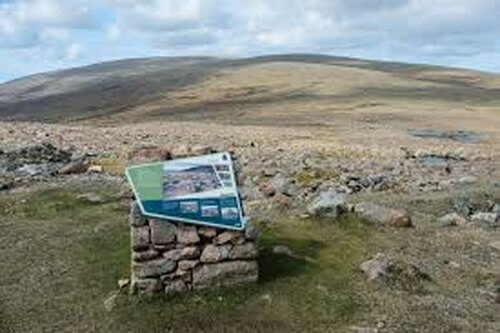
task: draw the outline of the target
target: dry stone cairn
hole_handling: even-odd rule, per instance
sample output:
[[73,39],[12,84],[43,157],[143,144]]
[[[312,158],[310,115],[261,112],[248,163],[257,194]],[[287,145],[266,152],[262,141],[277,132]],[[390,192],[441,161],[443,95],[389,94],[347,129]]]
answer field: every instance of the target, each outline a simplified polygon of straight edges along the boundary
[[258,278],[257,247],[258,231],[249,223],[242,232],[196,225],[161,219],[147,217],[143,215],[137,203],[132,201],[129,219],[131,239],[131,292],[141,294],[165,293],[169,294],[201,289],[233,286],[239,284],[256,282]]
[[132,257],[131,268],[131,288],[133,293],[150,294],[156,292],[162,292],[171,293],[215,287],[223,287],[243,283],[256,282],[258,278],[257,249],[257,231],[250,225],[243,231],[233,231],[208,227],[192,225],[145,217],[141,214],[139,206],[134,202],[131,208],[130,218]]

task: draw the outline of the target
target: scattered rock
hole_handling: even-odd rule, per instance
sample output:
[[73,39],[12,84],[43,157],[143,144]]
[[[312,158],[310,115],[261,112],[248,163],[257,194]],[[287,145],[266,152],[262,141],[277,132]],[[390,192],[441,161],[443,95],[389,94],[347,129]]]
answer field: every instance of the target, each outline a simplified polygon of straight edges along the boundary
[[121,290],[130,285],[130,280],[128,279],[122,279],[118,280],[118,286],[119,290]]
[[101,204],[105,203],[105,202],[104,198],[100,195],[96,193],[84,193],[86,194],[81,194],[77,196],[77,199],[80,200],[84,201],[88,203],[95,204]]
[[411,219],[407,213],[401,210],[392,209],[382,206],[377,205],[373,203],[367,202],[363,202],[355,205],[354,210],[356,214],[366,221],[373,224],[381,225],[385,225],[395,227],[412,227]]
[[294,255],[292,250],[289,248],[285,246],[281,245],[276,245],[278,246],[274,246],[272,251],[273,251],[274,254],[290,256],[291,257]]
[[229,286],[241,283],[256,282],[258,279],[258,266],[256,261],[232,261],[228,262],[224,262],[197,266],[193,271],[193,289],[201,289],[209,287],[216,287]]
[[445,215],[438,219],[437,221],[439,226],[443,227],[452,226],[462,226],[467,224],[467,219],[456,213],[451,213],[446,215]]
[[174,242],[176,236],[177,230],[177,226],[165,220],[155,219],[149,219],[151,230],[151,239],[153,243],[158,245],[167,244]]
[[103,167],[99,165],[92,165],[87,169],[87,173],[90,173],[99,174],[103,172]]
[[499,252],[500,254],[500,241],[493,241],[488,244],[489,247]]
[[336,190],[329,189],[321,193],[308,207],[308,213],[313,216],[318,217],[325,216],[335,218],[347,211],[346,204],[346,195],[343,193],[338,193]]
[[203,145],[196,145],[191,148],[191,155],[197,156],[200,155],[204,155],[209,154],[215,151],[216,150],[213,150],[211,146]]
[[471,221],[484,227],[493,228],[495,228],[499,226],[500,219],[500,215],[496,213],[479,212],[471,216]]
[[170,159],[171,155],[168,149],[163,148],[159,148],[155,146],[149,147],[141,147],[131,151],[128,155],[129,164],[138,164],[152,162],[168,160]]
[[66,175],[71,174],[75,174],[84,173],[88,170],[90,163],[86,156],[85,155],[82,155],[71,158],[71,161],[59,169],[59,174]]
[[277,194],[289,195],[288,191],[290,187],[290,180],[286,178],[283,174],[279,173],[278,173],[271,179],[263,189],[263,193],[268,197],[271,197]]
[[190,147],[187,145],[181,145],[177,146],[171,150],[171,154],[174,159],[187,157],[190,155],[191,151]]
[[378,253],[374,258],[364,262],[360,265],[360,269],[369,281],[395,285],[409,291],[421,291],[423,287],[421,282],[430,280],[430,277],[425,273],[420,270],[417,266],[405,263],[401,261],[391,258],[384,254]]

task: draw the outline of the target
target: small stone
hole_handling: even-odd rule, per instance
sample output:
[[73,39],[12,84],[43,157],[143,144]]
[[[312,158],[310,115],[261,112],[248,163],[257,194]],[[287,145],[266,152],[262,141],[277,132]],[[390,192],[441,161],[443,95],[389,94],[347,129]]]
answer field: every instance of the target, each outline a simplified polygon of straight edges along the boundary
[[451,213],[446,215],[445,215],[438,219],[437,221],[439,226],[445,227],[448,226],[462,226],[467,224],[467,220],[463,217],[460,215],[456,213]]
[[256,282],[258,279],[258,266],[256,261],[231,261],[227,262],[224,262],[212,264],[200,265],[193,270],[193,289],[203,289],[209,287],[214,287],[231,286],[236,284]]
[[213,152],[214,151],[211,146],[203,145],[196,145],[191,148],[191,155],[192,155],[196,156],[209,154]]
[[215,241],[215,243],[219,245],[231,242],[234,243],[238,242],[239,238],[241,237],[241,233],[240,232],[230,231],[224,231],[224,232],[218,235]]
[[138,251],[136,250],[148,249],[150,245],[150,231],[148,226],[145,226],[141,227],[131,227],[131,245],[133,250]]
[[99,174],[103,173],[103,167],[99,165],[92,165],[87,169],[87,173],[90,173]]
[[135,294],[136,293],[148,295],[150,295],[156,292],[158,292],[162,290],[162,284],[160,279],[152,278],[149,278],[145,279],[133,279],[131,285],[131,293]]
[[263,189],[262,191],[266,197],[271,197],[277,194],[287,194],[288,189],[290,185],[290,181],[283,175],[280,173],[278,173],[271,179]]
[[128,279],[121,279],[119,280],[118,281],[118,288],[121,290],[128,286],[129,286],[130,282],[130,280]]
[[170,159],[170,153],[168,149],[151,146],[152,147],[144,147],[138,148],[130,152],[128,155],[129,164],[135,164],[162,161]]
[[290,257],[293,256],[293,253],[291,249],[286,246],[280,245],[276,245],[278,246],[274,246],[272,251],[273,251],[274,254],[290,256]]
[[155,219],[149,219],[151,230],[151,239],[153,243],[158,245],[167,244],[174,242],[177,230],[176,225],[165,220]]
[[187,289],[185,282],[181,279],[178,279],[171,281],[166,284],[165,289],[165,293],[167,294],[171,294],[180,293],[186,291]]
[[198,260],[182,260],[178,262],[178,269],[186,271],[192,269],[197,266],[200,261]]
[[58,172],[63,175],[74,174],[82,173],[86,172],[90,164],[86,156],[78,156],[73,158],[72,158],[70,162],[63,166]]
[[213,263],[221,261],[229,258],[232,246],[228,244],[226,245],[221,246],[217,246],[212,244],[208,244],[203,250],[200,259],[202,263]]
[[203,237],[209,239],[210,239],[214,238],[217,234],[217,229],[210,227],[202,227],[198,229],[198,233]]
[[489,247],[499,252],[500,254],[500,241],[493,241],[488,244]]
[[132,259],[137,262],[141,262],[153,259],[159,256],[159,252],[157,250],[151,249],[149,249],[145,251],[136,252],[138,251],[133,251],[132,255]]
[[176,263],[168,258],[163,258],[139,263],[132,263],[132,271],[135,277],[141,278],[154,277],[158,277],[165,274],[172,272],[176,267]]
[[252,242],[248,242],[240,245],[236,245],[232,250],[230,256],[231,259],[254,259],[257,257],[258,253],[257,249],[254,243]]
[[190,147],[186,145],[179,145],[171,150],[171,152],[172,158],[176,159],[178,158],[182,158],[186,157],[190,155],[191,151]]
[[384,225],[395,227],[412,227],[411,219],[407,213],[401,210],[392,209],[367,202],[363,202],[356,205],[354,210],[356,214],[366,221],[373,224]]
[[258,230],[253,223],[249,222],[248,221],[245,227],[245,239],[250,240],[256,240],[259,236],[259,232]]
[[344,193],[340,193],[332,189],[329,189],[325,191],[320,193],[316,198],[308,207],[308,212],[311,216],[318,217],[330,217],[335,218],[346,211],[346,196]]
[[390,271],[394,265],[393,261],[385,255],[379,252],[373,259],[363,262],[360,266],[361,271],[363,272],[369,281],[373,281],[388,278]]
[[194,244],[199,242],[200,238],[198,234],[195,226],[189,226],[182,224],[180,224],[178,228],[176,233],[177,241],[182,244]]
[[174,261],[178,261],[184,259],[192,259],[197,258],[200,254],[200,250],[199,248],[194,246],[195,247],[187,247],[175,249],[173,249],[164,253],[164,258],[167,258]]
[[137,202],[134,201],[131,205],[131,207],[129,217],[129,224],[135,227],[140,227],[146,225],[148,221],[147,220],[143,215]]
[[493,213],[480,212],[475,214],[471,216],[471,221],[488,227],[497,227],[499,224],[500,219],[500,215]]

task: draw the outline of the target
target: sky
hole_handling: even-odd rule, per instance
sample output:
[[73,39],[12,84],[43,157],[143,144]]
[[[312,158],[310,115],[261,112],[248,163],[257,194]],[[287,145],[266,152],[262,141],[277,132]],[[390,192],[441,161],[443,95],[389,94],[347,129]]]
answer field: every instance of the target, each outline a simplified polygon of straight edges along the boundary
[[315,53],[373,59],[445,65],[500,72],[500,0],[99,0],[0,0],[0,82],[35,73],[117,59],[137,57],[198,55],[228,57],[248,57],[266,54],[299,53]]

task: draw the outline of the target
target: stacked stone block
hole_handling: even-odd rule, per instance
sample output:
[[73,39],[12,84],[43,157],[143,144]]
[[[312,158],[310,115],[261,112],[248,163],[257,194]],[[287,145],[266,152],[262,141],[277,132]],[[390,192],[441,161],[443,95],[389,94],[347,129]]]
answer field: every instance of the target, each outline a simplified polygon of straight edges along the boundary
[[250,225],[243,231],[232,231],[181,223],[160,219],[156,219],[143,216],[138,205],[134,202],[131,207],[130,217],[132,258],[131,267],[131,289],[133,293],[149,294],[157,292],[173,293],[208,288],[230,286],[243,283],[256,282],[258,278],[257,249],[257,231]]

